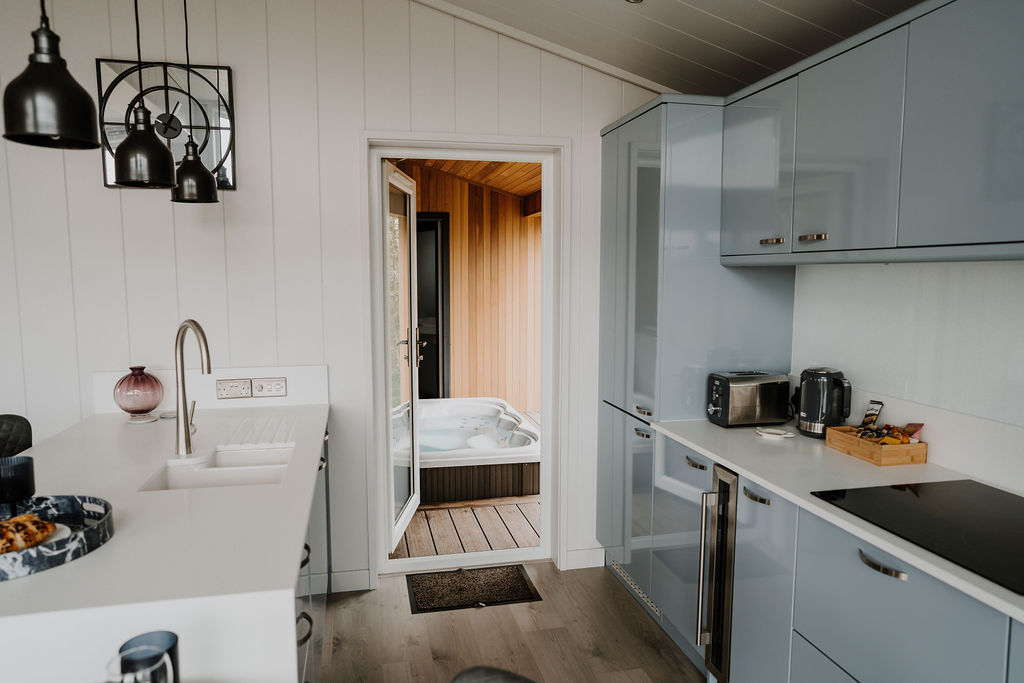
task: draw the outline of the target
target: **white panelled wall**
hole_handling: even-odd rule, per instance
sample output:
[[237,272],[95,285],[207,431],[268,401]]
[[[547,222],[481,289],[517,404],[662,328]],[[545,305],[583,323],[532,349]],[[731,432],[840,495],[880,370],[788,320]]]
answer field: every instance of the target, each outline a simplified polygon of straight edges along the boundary
[[[504,136],[552,136],[571,140],[571,222],[568,416],[569,550],[600,562],[594,530],[598,257],[600,165],[600,128],[653,97],[654,92],[606,73],[409,0],[190,0],[192,61],[231,66],[234,78],[238,191],[221,193],[221,204],[174,205],[165,191],[116,190],[102,187],[100,152],[59,151],[0,142],[0,412],[27,414],[40,440],[92,414],[92,373],[142,365],[171,368],[174,332],[180,319],[194,317],[206,327],[214,366],[326,365],[330,366],[332,499],[336,584],[344,589],[365,586],[368,580],[366,440],[371,416],[368,202],[361,137],[363,130]],[[72,73],[89,90],[95,89],[95,57],[134,58],[134,30],[131,0],[54,0],[53,25]],[[180,0],[140,0],[143,59],[184,61]],[[36,3],[2,0],[0,7],[0,87],[24,68],[38,18]]]

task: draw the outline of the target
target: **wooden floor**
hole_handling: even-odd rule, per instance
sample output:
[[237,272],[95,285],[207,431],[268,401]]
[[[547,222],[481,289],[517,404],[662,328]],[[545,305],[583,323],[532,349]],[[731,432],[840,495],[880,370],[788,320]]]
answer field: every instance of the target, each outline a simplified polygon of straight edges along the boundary
[[405,576],[382,576],[378,590],[336,594],[329,597],[326,615],[323,679],[329,683],[344,681],[419,682],[447,682],[463,669],[480,664],[507,669],[538,682],[598,681],[608,683],[670,681],[686,683],[702,683],[705,679],[605,567],[559,572],[551,562],[526,564],[528,573],[542,597],[543,601],[411,615]]
[[467,553],[538,546],[540,527],[540,497],[536,495],[510,498],[500,498],[477,501],[423,505],[417,510],[396,550],[390,555],[391,559]]

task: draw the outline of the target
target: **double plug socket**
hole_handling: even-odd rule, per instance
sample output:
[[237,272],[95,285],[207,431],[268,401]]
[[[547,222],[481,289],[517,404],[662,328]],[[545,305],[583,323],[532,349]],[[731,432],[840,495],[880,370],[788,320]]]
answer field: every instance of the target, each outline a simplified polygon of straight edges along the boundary
[[287,396],[287,379],[283,377],[223,379],[216,381],[216,395],[218,400],[223,399],[259,397],[282,397]]

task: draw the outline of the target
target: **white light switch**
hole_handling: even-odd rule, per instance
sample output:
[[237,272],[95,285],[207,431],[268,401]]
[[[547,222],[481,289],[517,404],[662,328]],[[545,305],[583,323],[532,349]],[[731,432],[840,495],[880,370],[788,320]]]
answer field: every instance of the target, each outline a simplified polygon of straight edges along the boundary
[[284,377],[275,377],[273,378],[256,378],[252,379],[252,396],[257,397],[282,397],[287,396],[287,379]]

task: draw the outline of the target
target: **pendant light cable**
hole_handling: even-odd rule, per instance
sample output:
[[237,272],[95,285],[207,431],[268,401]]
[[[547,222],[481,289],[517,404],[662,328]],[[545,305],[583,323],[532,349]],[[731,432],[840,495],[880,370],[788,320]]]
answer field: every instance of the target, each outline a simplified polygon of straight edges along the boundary
[[191,97],[190,77],[191,71],[189,41],[189,27],[187,7],[187,0],[183,0],[184,17],[185,37],[186,44],[185,48],[186,54],[186,75],[188,102],[189,124],[189,140],[193,140],[192,95]]
[[46,28],[49,28],[49,22],[45,6],[45,0],[40,0],[41,14],[41,25]]
[[137,64],[140,89],[140,102],[144,108],[144,101],[142,71],[141,48],[141,41],[139,15],[138,0],[134,0],[135,25],[137,50]]

